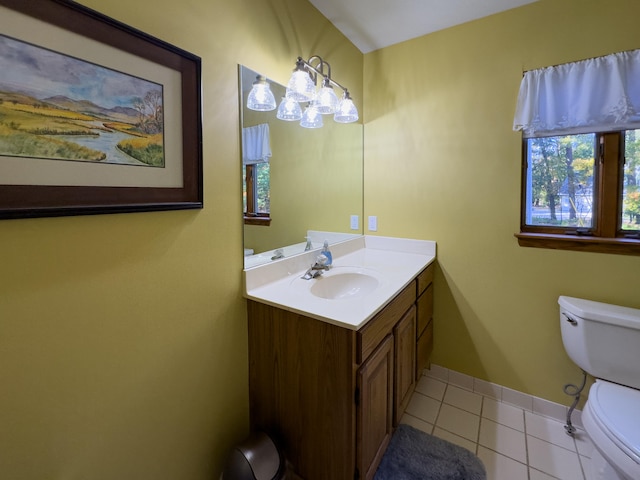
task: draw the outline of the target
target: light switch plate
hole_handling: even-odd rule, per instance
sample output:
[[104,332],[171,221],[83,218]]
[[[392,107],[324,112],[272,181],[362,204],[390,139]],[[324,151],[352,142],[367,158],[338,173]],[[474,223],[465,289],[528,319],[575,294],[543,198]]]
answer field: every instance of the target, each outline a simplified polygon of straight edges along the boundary
[[350,220],[350,228],[353,230],[358,230],[359,228],[359,216],[357,215],[351,215]]
[[377,216],[369,216],[368,219],[368,230],[371,231],[377,231]]

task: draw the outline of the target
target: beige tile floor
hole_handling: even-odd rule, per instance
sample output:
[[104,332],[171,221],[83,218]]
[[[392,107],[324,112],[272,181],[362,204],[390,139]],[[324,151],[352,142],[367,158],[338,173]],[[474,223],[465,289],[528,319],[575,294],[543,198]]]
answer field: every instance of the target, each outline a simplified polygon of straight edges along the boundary
[[401,422],[412,426],[466,448],[477,455],[485,465],[488,480],[590,480],[588,469],[593,446],[583,430],[578,429],[574,439],[565,433],[563,422],[506,402],[445,381],[425,369],[425,374],[421,377]]

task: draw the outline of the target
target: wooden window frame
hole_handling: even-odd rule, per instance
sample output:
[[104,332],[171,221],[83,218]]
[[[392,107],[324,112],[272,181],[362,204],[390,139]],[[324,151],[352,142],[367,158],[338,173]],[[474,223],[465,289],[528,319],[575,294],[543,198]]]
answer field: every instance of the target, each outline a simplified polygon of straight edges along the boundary
[[640,255],[640,238],[630,238],[626,232],[622,230],[620,224],[622,204],[622,191],[623,179],[621,174],[624,163],[624,131],[611,132],[596,134],[596,144],[600,147],[596,157],[596,165],[594,169],[594,188],[597,193],[594,202],[594,225],[588,232],[552,227],[527,225],[525,220],[527,177],[527,158],[526,139],[523,139],[523,149],[521,197],[521,218],[520,233],[515,234],[520,246],[529,247],[631,255]]
[[255,171],[256,165],[251,164],[245,166],[246,198],[247,211],[244,214],[244,225],[256,225],[269,226],[271,222],[270,213],[260,213],[255,211],[255,207],[257,204],[256,198]]

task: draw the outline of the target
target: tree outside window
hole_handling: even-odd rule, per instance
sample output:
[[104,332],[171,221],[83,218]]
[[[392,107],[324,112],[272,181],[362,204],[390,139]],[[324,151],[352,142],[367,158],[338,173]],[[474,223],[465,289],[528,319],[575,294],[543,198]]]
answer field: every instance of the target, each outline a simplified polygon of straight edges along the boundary
[[266,162],[243,166],[243,207],[245,223],[250,224],[258,224],[269,225],[270,219],[270,164]]
[[517,235],[520,245],[640,255],[640,157],[640,130],[528,138],[524,140],[522,211],[521,233]]

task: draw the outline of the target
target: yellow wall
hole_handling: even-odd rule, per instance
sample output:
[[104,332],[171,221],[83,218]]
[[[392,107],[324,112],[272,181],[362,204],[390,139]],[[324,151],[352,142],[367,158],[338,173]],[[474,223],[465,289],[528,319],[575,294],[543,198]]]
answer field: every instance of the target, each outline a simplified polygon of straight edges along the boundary
[[511,130],[515,103],[522,71],[640,47],[640,34],[635,21],[640,15],[640,3],[634,0],[542,0],[537,3],[423,37],[365,55],[365,215],[378,215],[378,234],[437,240],[439,267],[435,285],[435,363],[553,401],[569,403],[561,388],[567,381],[580,381],[580,371],[566,356],[560,339],[557,297],[562,294],[639,307],[640,257],[520,248],[513,234],[519,230],[521,135]]
[[285,83],[298,56],[323,55],[354,91],[360,106],[363,56],[309,4],[295,0],[82,0],[85,5],[202,57],[205,209],[198,211],[166,212],[63,218],[0,221],[0,477],[10,479],[216,479],[227,450],[248,433],[248,375],[245,301],[241,298],[242,234],[237,65],[242,63]]

